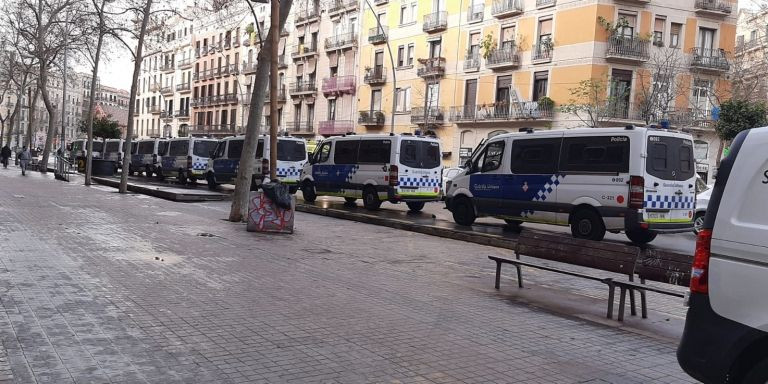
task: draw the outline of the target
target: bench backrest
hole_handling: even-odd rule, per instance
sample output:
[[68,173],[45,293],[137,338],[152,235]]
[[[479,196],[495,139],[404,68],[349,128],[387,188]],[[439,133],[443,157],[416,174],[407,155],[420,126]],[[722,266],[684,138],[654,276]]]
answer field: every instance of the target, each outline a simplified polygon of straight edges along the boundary
[[635,273],[640,277],[646,280],[660,282],[682,286],[688,286],[690,282],[690,278],[693,256],[691,255],[653,249],[646,249],[638,258],[635,267]]
[[545,234],[525,229],[517,239],[516,254],[521,255],[593,268],[601,270],[629,275],[634,274],[635,262],[641,250],[637,247],[616,243],[577,239],[570,236],[549,233]]

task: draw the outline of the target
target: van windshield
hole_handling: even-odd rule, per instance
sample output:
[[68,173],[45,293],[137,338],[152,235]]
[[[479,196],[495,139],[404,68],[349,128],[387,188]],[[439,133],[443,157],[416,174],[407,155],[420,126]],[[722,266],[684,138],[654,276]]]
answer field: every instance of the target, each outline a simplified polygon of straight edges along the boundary
[[278,140],[277,145],[277,159],[280,161],[293,161],[293,162],[305,160],[307,155],[305,144],[303,141],[293,140]]
[[663,180],[676,180],[678,181],[687,180],[693,177],[695,172],[695,168],[693,152],[693,145],[691,141],[687,139],[678,137],[658,136],[648,136],[648,154],[646,164],[646,169],[647,173]]
[[72,150],[74,151],[78,151],[83,149],[83,142],[81,141],[76,141],[72,143]]
[[112,153],[119,152],[120,143],[117,141],[113,141],[111,142],[107,142],[105,152]]
[[430,169],[440,167],[440,159],[441,155],[440,150],[439,143],[431,141],[421,140],[409,140],[402,140],[400,148],[400,163],[407,167],[425,169]]
[[103,146],[103,142],[101,141],[94,141],[93,144],[94,152],[102,152]]
[[193,155],[201,157],[210,157],[210,153],[213,151],[217,144],[217,141],[208,140],[206,141],[195,141],[193,149]]

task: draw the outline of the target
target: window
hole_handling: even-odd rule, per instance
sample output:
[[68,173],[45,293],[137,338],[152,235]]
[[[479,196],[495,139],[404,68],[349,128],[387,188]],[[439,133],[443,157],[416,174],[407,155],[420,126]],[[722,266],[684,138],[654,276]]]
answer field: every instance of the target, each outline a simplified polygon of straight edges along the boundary
[[474,32],[469,35],[469,39],[468,58],[479,58],[481,36],[480,32]]
[[411,88],[396,88],[396,96],[397,100],[396,107],[396,112],[409,112],[411,108]]
[[741,35],[737,36],[737,46],[743,46],[745,40],[744,35]]
[[757,30],[752,30],[750,33],[750,41],[755,41],[757,38]]
[[397,65],[398,67],[402,67],[404,66],[404,62],[405,56],[404,57],[405,50],[405,46],[401,45],[399,47],[398,45],[397,61]]
[[338,140],[335,145],[334,160],[334,164],[357,164],[358,158],[357,160],[358,151],[360,140],[352,139],[354,140]]
[[153,152],[154,146],[154,142],[152,141],[143,141],[139,143],[138,148],[138,154],[152,154]]
[[617,34],[626,38],[630,38],[634,37],[634,32],[636,25],[637,16],[635,14],[623,13],[618,13],[618,20],[624,24],[620,26],[617,32]]
[[677,137],[657,136],[648,136],[648,158],[646,170],[649,174],[665,180],[687,180],[694,176],[693,147],[692,141]]
[[413,65],[414,55],[414,45],[415,44],[412,43],[408,44],[407,57],[407,64],[408,66],[412,66]]
[[178,140],[170,142],[168,156],[186,156],[188,152],[189,148],[189,140]]
[[560,171],[567,172],[601,172],[612,173],[629,172],[630,139],[625,136],[591,136],[589,137],[582,137],[564,138],[560,160]]
[[403,2],[400,9],[400,24],[407,24],[416,21],[417,9],[417,2],[413,2],[410,4]]
[[440,160],[441,156],[438,142],[422,140],[402,140],[400,148],[400,162],[407,167],[425,169],[432,169],[440,166]]
[[539,27],[538,29],[539,33],[537,41],[541,45],[548,45],[552,40],[552,29],[553,21],[551,18],[539,20]]
[[329,99],[328,102],[328,120],[333,121],[335,120],[336,114],[336,99]]
[[517,174],[552,174],[556,172],[558,157],[560,150],[561,139],[517,139],[512,143],[511,162],[511,172]]
[[699,47],[702,51],[701,54],[707,56],[711,56],[714,47],[715,31],[714,29],[706,28],[699,28]]
[[382,98],[382,93],[381,89],[376,89],[371,91],[371,101],[370,110],[373,111],[379,111],[381,110]]
[[694,79],[692,94],[692,105],[694,109],[695,118],[702,119],[708,115],[711,103],[709,98],[710,92],[713,86],[712,81],[704,79]]
[[323,163],[328,161],[331,149],[331,146],[332,142],[326,142],[321,145],[317,151],[315,157],[316,162],[319,163]]
[[194,156],[206,157],[206,158],[210,156],[210,154],[214,149],[216,147],[217,141],[205,140],[207,141],[194,141],[193,152]]
[[660,16],[655,18],[654,27],[653,44],[657,46],[664,46],[664,40],[663,42],[664,34],[664,30],[666,19],[665,17]]
[[404,24],[408,22],[408,15],[407,17],[408,9],[408,5],[406,4],[402,4],[400,10],[400,24]]
[[503,51],[510,52],[514,49],[515,43],[514,39],[515,33],[515,26],[508,26],[506,27],[502,27],[501,32],[501,40],[500,49]]
[[505,140],[499,140],[490,143],[486,146],[482,154],[478,158],[476,165],[477,169],[481,172],[488,172],[496,170],[500,168],[505,146]]
[[682,28],[682,24],[677,23],[673,23],[671,24],[670,33],[670,41],[669,46],[673,48],[676,48],[680,46],[680,35]]
[[533,98],[532,96],[533,101],[537,101],[543,97],[547,96],[548,80],[548,71],[542,71],[534,73],[534,77]]
[[278,140],[277,145],[277,159],[281,161],[303,161],[306,157],[306,149],[304,141],[292,140]]
[[385,164],[390,163],[391,151],[391,140],[386,139],[384,140],[361,140],[359,147],[359,155],[358,162],[362,163]]
[[228,150],[227,157],[231,159],[239,159],[241,156],[244,141],[242,140],[233,140],[229,141],[229,146]]

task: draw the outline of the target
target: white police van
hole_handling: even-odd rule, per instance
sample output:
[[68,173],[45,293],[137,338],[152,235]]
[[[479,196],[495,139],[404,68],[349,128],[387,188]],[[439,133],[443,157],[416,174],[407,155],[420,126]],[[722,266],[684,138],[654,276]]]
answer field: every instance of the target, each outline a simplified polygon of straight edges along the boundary
[[[209,188],[214,189],[218,184],[230,183],[235,179],[238,169],[244,143],[244,136],[233,136],[221,140],[215,148],[213,156],[209,159],[205,175]],[[301,170],[307,160],[306,143],[304,139],[288,136],[279,136],[277,143],[277,166],[276,173],[278,180],[289,185],[293,194],[297,189]],[[270,168],[270,137],[262,134],[258,139],[257,148],[254,161],[254,167],[252,179],[252,189],[257,188],[269,174]]]
[[[88,140],[86,139],[78,139],[71,142],[71,147],[70,158],[73,160],[77,159],[77,157],[83,157],[87,156],[88,150],[87,146]],[[102,139],[94,138],[93,143],[94,151],[93,155],[95,159],[100,156],[103,148],[103,144],[101,140]]]
[[161,167],[158,171],[160,175],[175,177],[183,184],[188,182],[195,183],[198,179],[202,179],[205,174],[208,162],[218,143],[218,139],[187,137],[185,138],[179,138],[169,139],[168,144],[168,150],[166,154],[162,156]]
[[706,211],[703,225],[699,230],[693,262],[685,328],[677,353],[678,360],[683,370],[696,379],[705,383],[727,383],[768,384],[768,278],[768,207],[764,200],[768,193],[768,157],[765,150],[768,145],[768,126],[741,132],[733,141],[729,155],[722,160]]
[[649,243],[660,233],[688,232],[692,230],[695,199],[695,168],[692,136],[674,131],[629,126],[624,128],[589,128],[535,132],[529,128],[519,133],[503,134],[489,139],[466,164],[465,170],[453,179],[446,192],[446,205],[459,225],[471,225],[478,216],[489,216],[503,219],[511,226],[517,226],[524,221],[569,226],[574,237],[601,241],[606,231],[617,233],[623,231],[635,243]]
[[350,134],[343,136],[329,138],[318,145],[311,159],[302,172],[301,188],[305,202],[314,202],[317,196],[342,196],[350,203],[362,197],[365,208],[372,210],[378,209],[383,201],[389,201],[393,203],[405,202],[412,211],[420,211],[428,201],[440,201],[442,169],[440,143],[436,138],[408,135],[389,135],[377,134],[359,136]]
[[168,144],[168,140],[160,138],[138,140],[134,145],[134,150],[131,155],[131,160],[129,166],[129,175],[144,172],[145,177],[151,177],[158,169],[162,161],[162,156],[167,152]]

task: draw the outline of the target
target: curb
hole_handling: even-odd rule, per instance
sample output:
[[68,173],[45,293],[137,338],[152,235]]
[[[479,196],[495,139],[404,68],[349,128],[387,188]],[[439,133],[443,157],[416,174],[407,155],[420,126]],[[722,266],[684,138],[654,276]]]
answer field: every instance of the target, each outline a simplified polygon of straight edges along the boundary
[[[179,193],[166,190],[159,187],[150,187],[129,183],[128,182],[127,188],[129,191],[164,199],[177,202],[190,202],[213,201],[220,201],[224,199],[225,195],[221,194],[193,194]],[[119,181],[100,177],[92,177],[91,179],[95,182],[104,185],[116,188],[119,188],[120,183]]]
[[323,208],[308,204],[302,204],[300,203],[296,205],[296,211],[307,213],[347,220],[382,226],[450,239],[457,240],[506,249],[514,250],[516,245],[516,241],[505,237],[486,233],[481,234],[464,232],[432,225],[417,224],[409,221],[388,218],[384,218],[374,215],[359,213],[353,213],[342,210],[330,208]]

